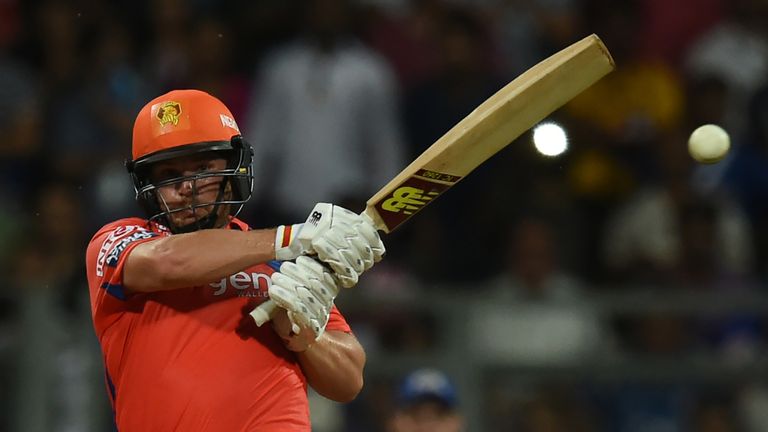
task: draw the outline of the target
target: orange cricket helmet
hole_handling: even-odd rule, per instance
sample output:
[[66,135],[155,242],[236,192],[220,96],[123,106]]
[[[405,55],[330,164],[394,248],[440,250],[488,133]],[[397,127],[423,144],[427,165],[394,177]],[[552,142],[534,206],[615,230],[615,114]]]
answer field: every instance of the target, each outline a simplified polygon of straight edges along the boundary
[[[236,216],[252,195],[253,183],[252,161],[253,149],[243,140],[238,127],[230,111],[220,100],[209,94],[198,90],[174,90],[152,100],[141,109],[134,123],[132,147],[132,159],[125,163],[133,182],[137,200],[147,213],[149,218],[165,225],[173,232],[185,232],[214,227],[217,220],[220,206],[227,205],[232,216]],[[223,178],[216,202],[195,204],[191,208],[214,205],[214,210],[206,217],[190,225],[182,227],[173,226],[169,214],[187,209],[170,209],[162,206],[157,194],[157,188],[186,181],[193,181],[212,176]],[[216,153],[227,160],[226,170],[202,173],[154,182],[150,177],[152,165],[158,162],[202,153]],[[231,185],[231,196],[227,196],[227,185]]]

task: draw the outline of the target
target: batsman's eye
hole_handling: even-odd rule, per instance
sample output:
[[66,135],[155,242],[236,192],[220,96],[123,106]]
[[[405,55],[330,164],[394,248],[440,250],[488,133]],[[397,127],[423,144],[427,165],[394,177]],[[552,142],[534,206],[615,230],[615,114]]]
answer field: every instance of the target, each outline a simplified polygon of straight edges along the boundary
[[154,182],[160,182],[180,177],[181,173],[176,170],[168,168],[164,168],[159,170],[153,174],[152,178]]

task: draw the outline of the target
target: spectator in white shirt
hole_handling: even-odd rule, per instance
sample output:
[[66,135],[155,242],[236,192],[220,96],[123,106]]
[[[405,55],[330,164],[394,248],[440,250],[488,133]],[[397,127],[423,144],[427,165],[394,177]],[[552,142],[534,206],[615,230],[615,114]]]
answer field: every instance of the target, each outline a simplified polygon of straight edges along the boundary
[[351,208],[362,208],[363,202],[404,166],[402,144],[396,106],[396,82],[388,64],[347,32],[351,10],[347,0],[311,0],[306,11],[306,34],[294,43],[279,49],[265,60],[258,75],[256,89],[250,104],[250,117],[247,127],[255,151],[256,201],[269,200],[273,206],[279,203],[284,207],[278,210],[286,216],[299,216],[317,200],[344,203]]

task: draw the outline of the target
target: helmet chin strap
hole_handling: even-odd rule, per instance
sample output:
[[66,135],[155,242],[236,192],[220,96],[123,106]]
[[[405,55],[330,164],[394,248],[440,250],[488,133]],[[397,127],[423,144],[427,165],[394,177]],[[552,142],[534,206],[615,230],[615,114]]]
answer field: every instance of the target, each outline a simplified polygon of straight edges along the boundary
[[[207,215],[189,224],[181,226],[176,226],[172,221],[170,217],[172,212],[164,199],[160,196],[162,203],[166,210],[166,214],[162,217],[166,220],[166,225],[172,233],[177,234],[193,232],[204,229],[208,229],[215,228],[219,217],[219,211],[226,189],[226,185],[230,180],[225,178],[221,183],[215,202],[214,200],[213,209]],[[195,201],[197,196],[197,187],[193,181],[192,192]],[[196,202],[193,201],[187,208],[194,213]],[[178,211],[183,209],[178,209]]]

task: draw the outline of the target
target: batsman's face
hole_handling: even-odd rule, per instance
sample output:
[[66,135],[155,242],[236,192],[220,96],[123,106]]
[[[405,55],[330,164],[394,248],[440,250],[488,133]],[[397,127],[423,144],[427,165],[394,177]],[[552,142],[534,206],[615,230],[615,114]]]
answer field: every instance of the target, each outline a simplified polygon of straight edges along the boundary
[[166,185],[158,187],[157,197],[161,208],[172,212],[170,216],[170,222],[177,226],[185,226],[193,223],[209,214],[215,208],[212,204],[217,198],[224,178],[220,176],[204,176],[207,173],[224,170],[226,166],[226,159],[203,155],[194,155],[176,159],[159,162],[152,168],[151,176],[153,183],[170,182]]

